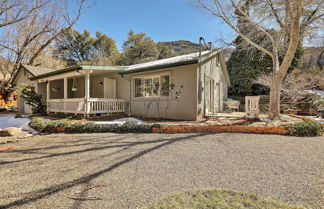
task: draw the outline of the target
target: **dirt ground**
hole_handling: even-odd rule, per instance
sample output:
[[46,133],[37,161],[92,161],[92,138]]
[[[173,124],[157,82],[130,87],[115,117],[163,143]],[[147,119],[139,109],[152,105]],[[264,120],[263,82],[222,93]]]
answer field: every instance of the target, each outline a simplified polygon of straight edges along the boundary
[[0,145],[0,149],[6,146],[13,146],[12,150],[0,151],[0,208],[70,208],[112,208],[116,209],[139,208],[172,194],[190,190],[214,188],[229,189],[256,193],[266,198],[282,201],[294,205],[302,205],[308,208],[319,209],[324,203],[323,199],[324,173],[324,137],[308,138],[302,138],[271,135],[233,134],[117,134],[109,133],[105,134],[68,134],[48,135],[32,137],[18,142]]

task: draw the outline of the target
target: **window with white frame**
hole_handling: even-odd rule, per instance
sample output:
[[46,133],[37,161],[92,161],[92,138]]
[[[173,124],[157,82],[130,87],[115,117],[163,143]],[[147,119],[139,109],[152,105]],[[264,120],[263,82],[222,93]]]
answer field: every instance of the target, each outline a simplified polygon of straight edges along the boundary
[[135,98],[145,98],[164,97],[168,97],[170,94],[170,75],[166,74],[162,74],[164,75],[155,75],[138,77],[134,78],[134,94]]

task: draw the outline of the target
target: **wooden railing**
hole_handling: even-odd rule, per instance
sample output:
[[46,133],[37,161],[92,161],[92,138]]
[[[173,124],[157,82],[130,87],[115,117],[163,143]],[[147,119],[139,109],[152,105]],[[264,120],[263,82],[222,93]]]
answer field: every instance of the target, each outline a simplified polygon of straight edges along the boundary
[[89,114],[108,113],[108,114],[117,113],[121,113],[125,112],[125,101],[120,99],[113,99],[95,98],[91,98],[89,99],[88,100],[87,107]]
[[53,112],[82,114],[87,114],[85,115],[94,114],[106,114],[121,113],[125,112],[125,101],[120,99],[116,99],[94,98],[87,99],[82,98],[78,98],[76,99],[53,99],[47,100],[47,111],[49,112]]

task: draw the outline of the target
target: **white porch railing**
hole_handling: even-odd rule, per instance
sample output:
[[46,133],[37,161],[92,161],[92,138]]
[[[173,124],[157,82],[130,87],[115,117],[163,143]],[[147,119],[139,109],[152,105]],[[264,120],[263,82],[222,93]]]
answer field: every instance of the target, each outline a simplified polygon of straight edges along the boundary
[[108,113],[108,114],[117,113],[121,113],[125,112],[125,101],[120,99],[113,99],[95,98],[91,98],[89,99],[88,100],[87,107],[89,114]]
[[85,98],[78,98],[76,99],[53,99],[47,100],[47,111],[50,112],[72,113],[79,114],[104,114],[121,113],[125,112],[125,101],[120,99],[113,99],[97,98],[93,98],[87,99],[87,103]]

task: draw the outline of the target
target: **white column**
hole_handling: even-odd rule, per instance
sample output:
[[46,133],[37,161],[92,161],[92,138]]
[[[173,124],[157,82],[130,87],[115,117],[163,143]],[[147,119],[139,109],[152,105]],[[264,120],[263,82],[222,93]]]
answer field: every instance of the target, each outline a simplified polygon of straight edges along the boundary
[[49,112],[48,107],[49,109],[49,103],[48,102],[50,99],[50,81],[47,81],[46,88],[47,86],[47,96],[46,94],[47,98],[46,100],[47,108],[47,112]]
[[47,84],[47,100],[51,99],[50,98],[50,81],[48,81]]
[[88,73],[85,76],[85,116],[86,118],[89,113],[90,111],[90,104],[88,100],[90,97],[90,73],[86,72]]
[[67,106],[67,101],[66,101],[68,97],[68,79],[66,78],[64,78],[64,110],[66,114]]

